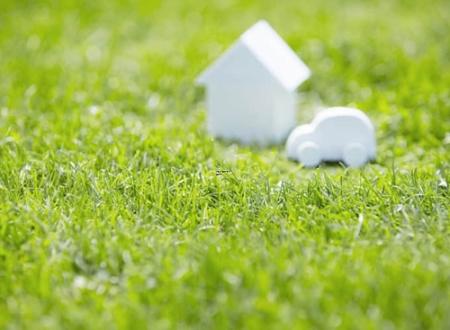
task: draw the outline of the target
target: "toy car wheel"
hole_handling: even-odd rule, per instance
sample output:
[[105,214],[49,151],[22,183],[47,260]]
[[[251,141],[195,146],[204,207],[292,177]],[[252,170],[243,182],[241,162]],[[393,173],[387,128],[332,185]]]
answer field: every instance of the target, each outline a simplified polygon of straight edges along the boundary
[[319,165],[321,161],[321,157],[319,148],[317,144],[313,142],[305,142],[300,145],[297,149],[297,157],[299,161],[300,162],[306,167],[315,167]]
[[297,158],[296,151],[297,153],[297,148],[300,142],[305,130],[304,125],[303,125],[294,129],[290,134],[287,141],[286,146],[287,155],[289,159],[295,159]]
[[359,167],[363,165],[367,162],[368,158],[367,151],[365,147],[362,144],[358,143],[351,143],[345,147],[343,155],[343,159],[345,164],[350,167]]

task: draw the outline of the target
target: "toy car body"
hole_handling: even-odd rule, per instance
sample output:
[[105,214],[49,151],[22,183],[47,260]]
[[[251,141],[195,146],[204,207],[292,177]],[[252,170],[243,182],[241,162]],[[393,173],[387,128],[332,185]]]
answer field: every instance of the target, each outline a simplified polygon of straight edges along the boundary
[[359,167],[371,160],[375,159],[376,153],[376,148],[375,131],[372,123],[368,117],[362,112],[356,109],[340,107],[335,107],[320,112],[310,124],[298,126],[290,135],[287,142],[287,153],[289,158],[297,160],[307,167],[314,167],[319,165],[322,161],[333,162],[343,161],[347,166],[354,167]]

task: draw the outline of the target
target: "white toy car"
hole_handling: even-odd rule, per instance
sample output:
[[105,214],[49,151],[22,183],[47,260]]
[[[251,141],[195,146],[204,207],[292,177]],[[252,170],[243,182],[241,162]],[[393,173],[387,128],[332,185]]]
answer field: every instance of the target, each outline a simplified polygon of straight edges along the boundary
[[376,149],[375,131],[372,123],[368,117],[362,112],[356,109],[340,107],[335,107],[320,112],[310,124],[300,126],[293,130],[288,139],[286,147],[288,157],[298,161],[307,167],[314,167],[319,165],[323,161],[335,162],[342,161],[349,167],[359,167],[371,160],[375,159]]

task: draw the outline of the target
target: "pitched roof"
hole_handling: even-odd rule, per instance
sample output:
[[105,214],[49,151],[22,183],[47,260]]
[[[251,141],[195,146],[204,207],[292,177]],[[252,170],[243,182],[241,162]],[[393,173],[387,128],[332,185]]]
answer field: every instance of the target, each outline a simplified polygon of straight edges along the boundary
[[[274,30],[266,21],[259,21],[243,34],[239,39],[237,43],[245,46],[282,86],[288,90],[294,90],[303,82],[308,79],[311,73],[309,69],[299,58],[294,52]],[[198,80],[199,83],[205,83],[227,57],[230,52],[229,51],[201,75]]]

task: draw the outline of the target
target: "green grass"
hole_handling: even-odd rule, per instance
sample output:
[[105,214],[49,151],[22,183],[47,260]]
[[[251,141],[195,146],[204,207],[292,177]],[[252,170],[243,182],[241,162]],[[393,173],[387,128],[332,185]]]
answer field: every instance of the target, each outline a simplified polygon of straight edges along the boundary
[[[30,1],[2,0],[0,4],[0,329],[138,329],[195,328],[206,329],[269,328],[374,329],[450,329],[450,233],[449,210],[450,154],[450,6],[446,0],[376,1],[231,1],[166,0],[162,1]],[[300,120],[310,120],[317,109],[324,106],[351,105],[366,111],[376,124],[379,149],[377,161],[360,170],[348,170],[339,165],[308,170],[285,159],[283,145],[262,149],[215,141],[206,134],[203,92],[194,86],[194,77],[230,45],[240,33],[260,18],[267,18],[314,72],[311,80],[301,87]],[[215,176],[218,169],[232,172]]]

